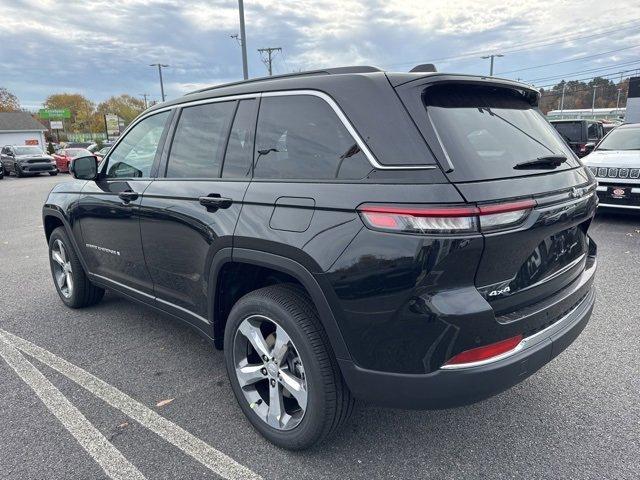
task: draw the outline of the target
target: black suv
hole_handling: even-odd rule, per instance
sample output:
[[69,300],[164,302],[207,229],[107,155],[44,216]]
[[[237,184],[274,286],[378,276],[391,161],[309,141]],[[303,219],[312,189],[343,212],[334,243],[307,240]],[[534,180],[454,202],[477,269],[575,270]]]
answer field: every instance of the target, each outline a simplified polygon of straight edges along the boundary
[[568,120],[551,120],[550,122],[556,129],[578,157],[583,157],[589,154],[605,135],[605,130],[602,122],[594,120],[586,120],[578,119]]
[[72,168],[76,181],[55,186],[42,210],[55,286],[63,302],[74,309],[99,302],[106,287],[189,323],[223,350],[231,385],[241,408],[255,428],[275,444],[292,449],[308,448],[346,421],[356,398],[393,407],[434,408],[461,405],[487,398],[525,379],[565,349],[585,327],[593,307],[596,246],[587,233],[597,205],[594,179],[537,109],[539,93],[525,84],[491,78],[433,73],[386,73],[371,67],[352,67],[254,80],[202,90],[149,109],[131,124],[99,166],[93,157],[76,158]]

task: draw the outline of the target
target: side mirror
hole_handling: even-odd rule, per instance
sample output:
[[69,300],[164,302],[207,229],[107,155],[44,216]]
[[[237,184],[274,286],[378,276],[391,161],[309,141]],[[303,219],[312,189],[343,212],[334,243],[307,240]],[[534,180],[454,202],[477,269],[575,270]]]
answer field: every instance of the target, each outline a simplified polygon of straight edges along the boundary
[[97,159],[93,156],[87,156],[83,157],[74,158],[70,164],[69,168],[75,178],[83,180],[96,180],[98,175],[98,164]]

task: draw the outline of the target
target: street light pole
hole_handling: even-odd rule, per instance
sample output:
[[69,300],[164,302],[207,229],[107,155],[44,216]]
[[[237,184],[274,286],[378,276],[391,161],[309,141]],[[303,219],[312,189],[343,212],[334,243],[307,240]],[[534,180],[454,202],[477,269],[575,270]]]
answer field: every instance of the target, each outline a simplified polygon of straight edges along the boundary
[[490,71],[489,76],[493,77],[494,67],[494,58],[497,57],[502,57],[505,55],[501,54],[493,54],[489,55],[483,56],[480,58],[485,59],[490,59]]
[[566,85],[566,81],[563,85],[562,92],[560,110],[562,114],[564,108],[564,104]]
[[621,88],[618,88],[617,91],[617,97],[616,110],[618,113],[620,100],[621,92]]
[[595,105],[596,93],[597,87],[595,84],[594,87],[592,101],[592,114],[594,113]]
[[165,100],[165,96],[163,84],[162,70],[163,66],[164,68],[169,67],[169,65],[157,63],[153,63],[155,64],[150,64],[150,66],[157,66],[158,70],[160,83],[161,92],[161,96],[163,103]]
[[243,0],[238,0],[239,8],[240,30],[242,54],[243,70],[243,77],[246,81],[248,78],[247,50],[246,44],[247,45],[246,39],[245,24],[244,11]]

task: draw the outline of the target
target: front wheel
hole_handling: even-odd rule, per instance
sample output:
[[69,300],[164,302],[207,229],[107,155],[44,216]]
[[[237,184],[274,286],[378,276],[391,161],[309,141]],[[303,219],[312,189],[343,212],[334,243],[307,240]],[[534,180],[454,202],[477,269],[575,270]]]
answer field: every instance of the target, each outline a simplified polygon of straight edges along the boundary
[[49,240],[49,253],[50,265],[55,287],[62,301],[70,308],[82,308],[98,303],[104,295],[104,290],[90,282],[68,237],[64,227],[58,227],[52,233]]
[[24,177],[24,174],[20,167],[16,164],[14,167],[15,171],[15,176],[19,178]]
[[230,313],[225,330],[225,361],[232,388],[241,408],[253,426],[271,442],[283,448],[297,450],[308,448],[323,440],[345,422],[353,411],[354,401],[342,377],[326,334],[313,304],[305,292],[294,285],[286,284],[266,287],[249,293],[238,301]]
[[50,174],[48,175],[52,176],[56,176],[58,173],[57,171],[53,171],[48,173]]

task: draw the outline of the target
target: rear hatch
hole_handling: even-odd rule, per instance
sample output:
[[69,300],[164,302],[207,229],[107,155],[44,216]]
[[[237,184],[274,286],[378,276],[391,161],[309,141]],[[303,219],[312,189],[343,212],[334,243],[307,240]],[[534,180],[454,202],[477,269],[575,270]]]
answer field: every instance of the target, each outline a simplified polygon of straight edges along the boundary
[[[585,268],[589,249],[587,231],[597,203],[593,178],[580,163],[558,134],[536,108],[537,94],[527,89],[485,82],[481,84],[452,82],[426,84],[417,89],[406,89],[399,93],[405,104],[412,98],[420,103],[424,113],[419,116],[415,104],[409,110],[431,147],[448,179],[453,183],[467,202],[474,204],[482,211],[504,211],[494,225],[490,214],[480,228],[486,241],[476,276],[476,286],[494,309],[497,316],[503,316],[545,299],[571,284]],[[513,205],[514,211],[500,207],[496,210],[494,205]]]
[[559,121],[551,123],[561,136],[567,143],[574,152],[578,155],[586,153],[582,150],[587,142],[585,124],[581,121]]

